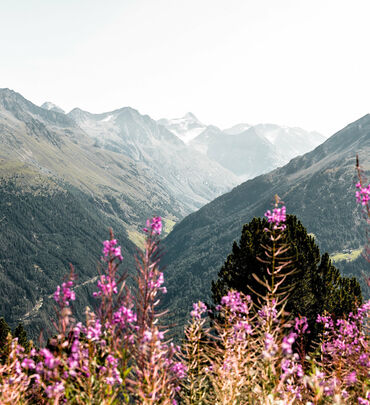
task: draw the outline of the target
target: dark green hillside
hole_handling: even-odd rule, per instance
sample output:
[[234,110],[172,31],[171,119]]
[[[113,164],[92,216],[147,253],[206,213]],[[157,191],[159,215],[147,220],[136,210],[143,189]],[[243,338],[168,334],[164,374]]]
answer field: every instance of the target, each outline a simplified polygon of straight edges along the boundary
[[202,299],[209,299],[211,280],[215,279],[233,244],[239,237],[242,226],[254,217],[262,217],[265,211],[270,208],[274,194],[278,194],[286,204],[288,213],[296,215],[309,233],[313,233],[321,251],[337,252],[347,248],[357,249],[365,243],[365,231],[360,209],[355,200],[355,157],[358,152],[362,166],[368,173],[370,167],[370,115],[367,115],[337,133],[313,151],[290,161],[286,166],[246,182],[210,203],[181,221],[164,241],[166,253],[165,262],[167,266],[165,274],[168,291],[165,304],[170,309],[174,319],[182,322],[193,302]]
[[[74,265],[78,276],[77,285],[90,280],[97,275],[97,267],[102,246],[101,241],[109,237],[109,227],[113,227],[122,246],[125,263],[123,267],[130,266],[135,247],[127,237],[122,225],[118,221],[102,214],[93,198],[75,188],[56,181],[49,177],[26,178],[20,174],[10,178],[2,178],[0,182],[0,297],[0,313],[13,328],[20,320],[24,321],[26,329],[35,337],[40,328],[49,324],[53,301],[49,296],[55,291],[56,285],[61,283],[65,275],[69,270],[69,262]],[[95,282],[77,289],[76,307],[81,311],[89,302],[87,298],[87,287],[95,287]]]

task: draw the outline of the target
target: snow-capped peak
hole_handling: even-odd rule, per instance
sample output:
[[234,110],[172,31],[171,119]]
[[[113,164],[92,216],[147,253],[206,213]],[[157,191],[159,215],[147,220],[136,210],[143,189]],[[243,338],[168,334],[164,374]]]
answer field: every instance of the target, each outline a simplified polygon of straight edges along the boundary
[[158,123],[166,127],[170,131],[187,144],[199,135],[205,130],[207,126],[199,121],[197,117],[193,113],[189,112],[180,118],[168,119],[162,119],[158,120]]
[[47,102],[49,101],[45,102],[41,105],[41,108],[51,111],[54,111],[65,114],[65,111],[58,106],[51,102]]

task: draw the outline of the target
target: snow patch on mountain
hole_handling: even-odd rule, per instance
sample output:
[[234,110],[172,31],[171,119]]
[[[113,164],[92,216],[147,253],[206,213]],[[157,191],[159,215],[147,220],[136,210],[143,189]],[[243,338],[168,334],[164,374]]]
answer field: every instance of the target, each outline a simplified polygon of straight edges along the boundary
[[51,102],[47,101],[41,105],[41,108],[51,111],[59,112],[64,114],[66,112],[58,106]]
[[161,119],[156,122],[161,125],[165,127],[174,134],[185,143],[187,144],[200,135],[207,127],[207,126],[198,120],[196,116],[193,113],[189,112],[180,118],[168,119]]

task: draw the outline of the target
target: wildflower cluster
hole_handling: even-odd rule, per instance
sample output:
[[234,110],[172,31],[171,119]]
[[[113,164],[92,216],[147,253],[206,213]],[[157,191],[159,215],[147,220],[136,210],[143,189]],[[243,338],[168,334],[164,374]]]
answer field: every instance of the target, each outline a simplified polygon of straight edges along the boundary
[[121,262],[123,259],[123,257],[121,253],[121,246],[116,247],[117,243],[117,239],[110,239],[112,240],[107,240],[103,242],[103,246],[104,246],[103,250],[103,254],[105,258],[110,258],[108,259],[114,258],[118,258]]
[[[165,292],[163,273],[158,271],[158,261],[155,257],[159,242],[148,236],[144,253],[139,253],[140,261],[137,281],[140,286],[137,296],[132,296],[130,289],[125,286],[125,275],[118,276],[118,268],[122,259],[121,248],[111,232],[111,238],[103,242],[102,272],[97,282],[98,291],[93,294],[100,302],[99,308],[96,313],[87,308],[85,323],[77,322],[71,316],[70,301],[75,300],[76,296],[73,289],[75,276],[72,268],[68,280],[55,290],[54,299],[58,306],[57,310],[56,335],[49,339],[48,345],[39,349],[34,348],[27,354],[17,341],[9,336],[6,363],[0,366],[0,402],[5,404],[16,403],[47,403],[54,404],[69,403],[84,404],[89,403],[114,404],[129,403],[152,404],[175,404],[180,381],[186,374],[186,367],[178,357],[179,348],[172,343],[164,340],[165,333],[158,326],[158,316],[155,310],[158,300],[158,292]],[[154,233],[159,234],[162,227],[160,217],[155,217],[149,223]]]
[[73,281],[71,280],[63,283],[61,288],[58,284],[56,291],[55,291],[53,296],[55,301],[59,304],[63,306],[69,306],[70,302],[75,300],[75,292],[71,289],[73,286]]
[[[93,294],[99,304],[97,312],[87,308],[85,323],[73,319],[70,304],[77,297],[74,291],[75,277],[72,267],[68,280],[56,289],[54,296],[57,307],[56,333],[43,348],[37,349],[33,346],[28,354],[9,334],[5,350],[8,355],[0,366],[0,404],[121,404],[168,405],[185,404],[328,404],[356,403],[370,405],[369,301],[343,319],[338,319],[327,313],[317,315],[317,322],[322,328],[320,339],[308,354],[301,343],[310,332],[306,314],[294,318],[284,310],[289,290],[285,285],[292,270],[286,271],[291,262],[283,256],[288,250],[284,242],[286,210],[277,197],[274,210],[265,213],[272,227],[264,230],[269,237],[265,250],[266,275],[253,277],[267,290],[253,302],[250,296],[235,290],[228,291],[212,311],[201,301],[193,304],[191,319],[185,329],[185,339],[181,348],[168,340],[156,309],[161,295],[166,292],[163,273],[159,266],[161,254],[157,237],[162,231],[161,217],[155,217],[147,221],[145,250],[137,255],[136,291],[126,286],[126,274],[118,275],[122,256],[121,249],[112,233],[110,239],[103,242],[102,270],[97,282],[98,291]],[[369,187],[361,187],[357,199],[362,204],[368,204]]]
[[279,207],[280,202],[278,196],[276,196],[275,208],[273,208],[272,212],[269,210],[266,211],[265,214],[269,223],[273,224],[273,229],[276,229],[285,230],[286,226],[284,223],[286,220],[286,207],[284,206]]
[[193,303],[193,311],[190,312],[191,317],[196,319],[200,320],[202,316],[202,314],[206,313],[207,309],[207,305],[200,301],[197,303]]
[[162,230],[162,223],[161,218],[159,215],[158,217],[154,217],[150,220],[147,220],[145,229],[143,227],[144,232],[149,233],[150,231],[154,234],[160,235]]
[[356,189],[357,188],[360,190],[356,191],[356,201],[364,206],[368,204],[370,199],[370,184],[369,184],[366,186],[362,186],[360,182],[359,181],[356,185]]
[[307,317],[303,314],[294,318],[285,312],[286,290],[281,291],[281,286],[285,287],[286,279],[284,271],[288,264],[281,255],[288,250],[281,243],[285,229],[285,210],[276,206],[276,211],[265,213],[274,228],[265,230],[270,236],[270,246],[265,246],[267,273],[263,280],[256,277],[266,289],[266,296],[257,295],[260,299],[253,303],[250,297],[232,289],[220,299],[220,305],[216,306],[218,314],[213,314],[211,328],[205,327],[206,321],[201,315],[207,310],[204,303],[193,304],[192,318],[185,330],[186,340],[184,347],[184,358],[188,367],[188,373],[182,383],[182,399],[185,404],[307,404],[334,404],[349,403],[370,404],[370,367],[369,334],[366,323],[370,313],[370,300],[355,312],[351,313],[347,319],[334,319],[328,314],[318,315],[317,321],[323,325],[322,343],[312,347],[312,353],[306,353],[303,342],[310,332]]

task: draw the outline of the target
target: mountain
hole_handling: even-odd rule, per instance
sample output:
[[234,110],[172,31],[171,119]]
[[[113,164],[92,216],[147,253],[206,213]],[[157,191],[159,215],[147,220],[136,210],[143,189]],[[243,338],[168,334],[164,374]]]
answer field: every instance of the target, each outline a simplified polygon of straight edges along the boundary
[[[370,172],[370,115],[366,115],[335,134],[311,152],[293,159],[283,167],[245,182],[229,192],[219,197],[196,212],[192,213],[175,226],[173,230],[163,241],[166,253],[164,259],[166,285],[169,293],[165,297],[164,306],[171,308],[172,321],[183,322],[193,302],[209,299],[211,282],[216,276],[232,247],[233,241],[239,241],[242,226],[255,216],[262,217],[265,211],[270,208],[275,194],[279,195],[286,205],[288,213],[296,214],[308,231],[314,235],[322,251],[340,252],[346,249],[360,249],[366,241],[365,230],[365,221],[355,200],[355,155],[359,154],[361,164],[366,173]],[[359,275],[361,268],[356,272]]]
[[300,128],[284,127],[272,124],[259,124],[254,126],[244,123],[237,124],[230,128],[222,130],[215,126],[202,124],[192,113],[187,113],[184,117],[175,119],[162,119],[156,122],[165,127],[195,150],[206,155],[209,159],[218,163],[238,176],[240,182],[268,172],[289,162],[292,158],[310,151],[327,139],[317,132],[304,130]]
[[76,306],[81,316],[86,305],[94,305],[86,292],[94,286],[101,249],[101,241],[109,237],[109,227],[113,228],[122,246],[125,259],[124,266],[132,270],[135,266],[132,257],[143,238],[141,229],[147,218],[156,215],[162,216],[165,223],[165,233],[184,216],[233,185],[233,175],[215,163],[208,164],[202,155],[186,160],[188,155],[194,155],[178,138],[157,124],[147,116],[142,116],[133,109],[127,108],[98,116],[76,109],[67,115],[52,108],[40,108],[10,89],[0,89],[0,312],[12,327],[20,320],[24,321],[33,337],[50,322],[53,312],[52,294],[66,272],[70,263],[74,264],[79,277],[78,282],[81,297]]
[[109,237],[109,227],[113,228],[123,248],[126,267],[134,268],[132,257],[142,238],[141,228],[147,218],[153,215],[163,215],[167,230],[188,212],[189,208],[170,194],[160,177],[146,166],[123,154],[98,148],[73,119],[59,112],[38,107],[15,92],[7,89],[0,89],[0,306],[0,313],[13,327],[20,320],[24,321],[33,337],[50,322],[53,312],[51,295],[68,270],[69,263],[74,264],[79,277],[80,301],[75,304],[82,315],[85,306],[95,304],[88,299],[87,289],[93,288],[101,249],[101,241]]
[[185,206],[188,212],[193,211],[238,184],[238,180],[235,175],[215,162],[185,145],[180,139],[167,129],[146,115],[142,115],[137,111],[131,108],[123,108],[114,111],[101,114],[94,114],[78,109],[72,110],[67,116],[75,121],[94,142],[98,148],[122,153],[145,166],[159,177],[157,182],[162,184],[171,195]]
[[232,135],[240,134],[241,133],[252,127],[252,125],[245,123],[239,123],[241,124],[237,124],[229,128],[224,129],[223,131],[225,134]]
[[50,111],[54,111],[65,114],[65,111],[58,106],[52,103],[53,102],[44,102],[40,107]]
[[247,180],[270,171],[289,162],[292,158],[305,153],[313,149],[324,141],[325,137],[316,132],[309,132],[299,128],[282,127],[274,124],[260,124],[253,126],[246,124],[239,124],[229,129],[222,131],[218,128],[213,126],[209,126],[197,137],[190,141],[189,145],[200,152],[204,153],[211,159],[217,162],[234,173],[242,180]]
[[208,157],[234,173],[242,180],[248,179],[270,171],[286,162],[282,158],[274,145],[252,127],[239,134],[231,135],[226,134],[216,127],[208,126],[200,135],[191,141],[189,145],[200,152],[204,153]]
[[144,165],[121,153],[107,151],[96,146],[91,138],[67,115],[38,107],[11,90],[3,89],[0,93],[0,156],[3,160],[3,164],[27,165],[41,174],[52,176],[59,181],[72,185],[88,195],[93,196],[102,212],[115,212],[114,207],[126,215],[120,214],[120,219],[127,225],[137,225],[153,212],[161,212],[164,217],[180,218],[190,210],[181,202],[177,202],[161,182],[157,175]]
[[253,127],[256,132],[257,133],[262,136],[274,145],[277,149],[277,151],[281,157],[284,164],[289,162],[293,158],[308,152],[312,150],[326,140],[324,136],[316,131],[307,131],[298,127],[284,127],[272,124],[258,124]]
[[161,125],[165,127],[174,134],[186,144],[195,138],[205,130],[207,126],[200,122],[195,115],[189,112],[181,118],[169,119],[161,119],[156,122]]

